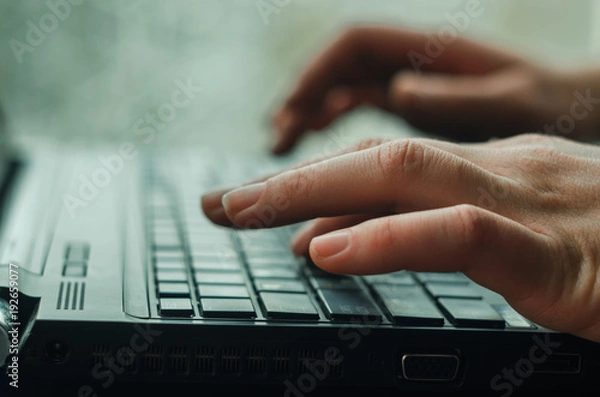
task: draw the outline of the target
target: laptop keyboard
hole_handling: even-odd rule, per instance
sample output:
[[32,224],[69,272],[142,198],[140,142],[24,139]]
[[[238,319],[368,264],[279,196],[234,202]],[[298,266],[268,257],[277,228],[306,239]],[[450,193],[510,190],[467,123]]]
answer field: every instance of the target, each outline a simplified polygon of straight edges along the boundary
[[146,222],[149,245],[150,287],[154,292],[156,316],[169,319],[227,319],[245,321],[367,322],[374,324],[406,325],[429,327],[529,328],[536,327],[518,314],[498,295],[474,283],[461,273],[417,273],[405,271],[381,275],[365,276],[343,276],[326,273],[305,259],[294,256],[289,248],[289,239],[297,227],[254,230],[231,230],[215,226],[206,219],[199,209],[199,189],[192,183],[181,183],[181,179],[165,177],[150,166],[146,180]]

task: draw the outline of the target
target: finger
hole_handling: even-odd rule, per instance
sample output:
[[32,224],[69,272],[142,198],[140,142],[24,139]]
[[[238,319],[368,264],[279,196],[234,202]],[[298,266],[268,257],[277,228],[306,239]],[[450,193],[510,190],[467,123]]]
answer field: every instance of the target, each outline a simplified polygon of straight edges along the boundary
[[[294,165],[274,174],[267,175],[253,180],[243,186],[246,186],[262,182],[281,173],[298,169],[335,157],[348,153],[351,153],[371,148],[392,140],[391,138],[370,138],[359,142],[330,155],[320,155]],[[201,207],[207,217],[216,224],[223,226],[234,226],[227,217],[224,209],[222,205],[222,196],[234,189],[230,189],[220,189],[216,191],[210,192],[202,196],[201,201]]]
[[[335,86],[361,84],[367,81],[378,81],[384,83],[397,71],[414,65],[410,54],[425,48],[430,44],[431,37],[427,33],[383,27],[361,27],[348,30],[338,38],[308,65],[281,109],[275,116],[275,128],[277,132],[274,151],[279,152],[286,151],[307,128],[314,113],[321,108],[327,93]],[[518,61],[516,57],[500,50],[479,44],[463,38],[457,38],[433,61],[422,65],[423,70],[440,71],[446,73],[472,73],[481,74],[503,65]]]
[[232,189],[221,189],[207,194],[203,195],[200,202],[200,206],[207,217],[214,223],[221,226],[230,227],[234,225],[228,218],[222,205],[222,196]]
[[[263,182],[282,173],[296,170],[333,158],[346,154],[369,149],[395,140],[392,138],[369,138],[356,143],[333,154],[320,155],[286,168],[279,172],[267,175],[254,179],[242,186],[248,186],[254,184]],[[416,138],[415,141],[449,152],[474,162],[476,164],[481,165],[490,160],[486,150],[477,144],[457,144],[445,141],[425,138]],[[223,189],[205,194],[201,199],[201,206],[207,217],[217,224],[223,226],[234,226],[228,219],[222,204],[222,196],[235,189],[233,187],[230,189]]]
[[298,114],[293,109],[288,112],[276,114],[273,119],[273,124],[275,128],[276,137],[273,143],[272,150],[275,154],[281,154],[287,152],[295,143],[299,135],[286,133],[288,126],[295,117],[302,117],[304,120],[303,129],[310,130],[322,130],[328,126],[343,115],[360,106],[371,106],[380,108],[384,110],[388,108],[388,102],[386,90],[383,85],[368,84],[356,87],[349,87],[337,88],[328,93],[322,106],[313,113],[310,118]]
[[314,130],[320,130],[328,126],[342,115],[360,106],[371,106],[383,109],[387,109],[387,94],[383,85],[369,84],[361,86],[338,88],[333,90],[328,94],[323,106],[310,120],[307,120],[307,128]]
[[390,107],[410,123],[423,130],[443,134],[458,135],[461,139],[478,140],[491,135],[505,136],[515,132],[523,132],[535,127],[533,114],[525,102],[522,88],[525,83],[520,76],[504,73],[482,76],[462,76],[437,74],[421,75],[414,73],[402,72],[395,77],[390,87],[389,97]]
[[348,274],[370,274],[391,272],[400,270],[446,272],[463,272],[475,282],[499,293],[513,301],[520,301],[549,282],[552,275],[549,266],[551,262],[549,238],[535,232],[516,222],[475,206],[460,205],[457,206],[374,219],[345,230],[341,230],[312,239],[309,253],[315,264],[329,272]]
[[261,183],[240,188],[226,194],[222,201],[229,219],[235,224],[242,227],[253,225],[268,212],[271,218],[266,226],[271,227],[297,222],[317,217],[326,217],[371,212],[394,211],[401,207],[416,210],[466,203],[476,203],[479,196],[478,189],[489,189],[502,181],[499,178],[473,163],[450,153],[414,140],[397,140],[365,150],[344,155],[280,174]]
[[370,213],[368,214],[361,214],[351,215],[329,218],[319,218],[309,223],[299,230],[294,237],[291,244],[292,250],[298,255],[307,255],[310,242],[314,237],[336,230],[346,228],[376,217],[387,215],[384,213]]

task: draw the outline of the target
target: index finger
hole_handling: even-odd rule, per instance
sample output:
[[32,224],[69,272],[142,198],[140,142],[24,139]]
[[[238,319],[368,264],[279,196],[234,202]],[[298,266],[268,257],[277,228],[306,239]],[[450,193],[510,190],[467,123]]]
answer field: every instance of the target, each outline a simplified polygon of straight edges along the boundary
[[302,221],[313,218],[372,212],[428,209],[463,203],[475,204],[480,196],[476,188],[490,188],[498,177],[470,161],[446,151],[422,143],[416,140],[398,140],[369,149],[344,155],[280,174],[262,183],[250,185],[233,191],[223,196],[222,203],[227,216],[235,225],[246,228],[273,227]]

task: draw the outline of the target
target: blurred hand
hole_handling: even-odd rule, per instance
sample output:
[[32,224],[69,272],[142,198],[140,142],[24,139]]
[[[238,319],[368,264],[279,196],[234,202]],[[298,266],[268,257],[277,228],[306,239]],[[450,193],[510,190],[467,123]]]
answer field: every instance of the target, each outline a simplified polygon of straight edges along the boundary
[[[395,113],[419,129],[452,137],[458,140],[483,141],[492,136],[502,137],[518,133],[544,130],[545,125],[554,126],[560,116],[570,114],[576,89],[583,95],[590,89],[590,81],[599,81],[597,72],[591,80],[580,72],[556,72],[542,68],[515,55],[459,37],[446,45],[435,47],[430,35],[413,31],[379,27],[358,27],[346,31],[308,65],[289,96],[273,118],[276,135],[273,147],[275,153],[287,152],[302,134],[309,130],[319,130],[329,125],[341,115],[360,105],[371,105]],[[578,118],[568,136],[579,139],[587,138],[600,125],[599,116]]]
[[[227,193],[217,192],[203,196],[202,205],[208,218],[223,225],[272,227],[317,218],[300,232],[292,244],[297,254],[309,254],[316,265],[329,272],[360,275],[407,270],[415,271],[462,272],[476,282],[502,295],[521,314],[543,326],[600,342],[600,199],[600,147],[573,142],[562,138],[531,134],[480,144],[459,144],[427,139],[369,140],[330,158],[297,167]],[[258,220],[266,208],[277,209],[268,225]]]

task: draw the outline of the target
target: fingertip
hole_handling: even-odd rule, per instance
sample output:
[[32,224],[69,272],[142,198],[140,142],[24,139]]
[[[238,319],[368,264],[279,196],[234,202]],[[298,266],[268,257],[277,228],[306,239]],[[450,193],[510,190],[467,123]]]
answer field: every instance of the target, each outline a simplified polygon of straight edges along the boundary
[[312,239],[310,243],[309,250],[310,256],[315,264],[316,264],[324,270],[335,273],[345,273],[344,265],[348,263],[346,259],[351,248],[351,235],[349,230],[340,230],[334,232],[319,236]]
[[200,200],[200,204],[201,208],[206,216],[210,220],[214,223],[219,225],[229,227],[233,226],[233,224],[229,219],[226,214],[225,210],[222,205],[222,196],[232,189],[220,189],[215,191],[208,193],[202,196]]

